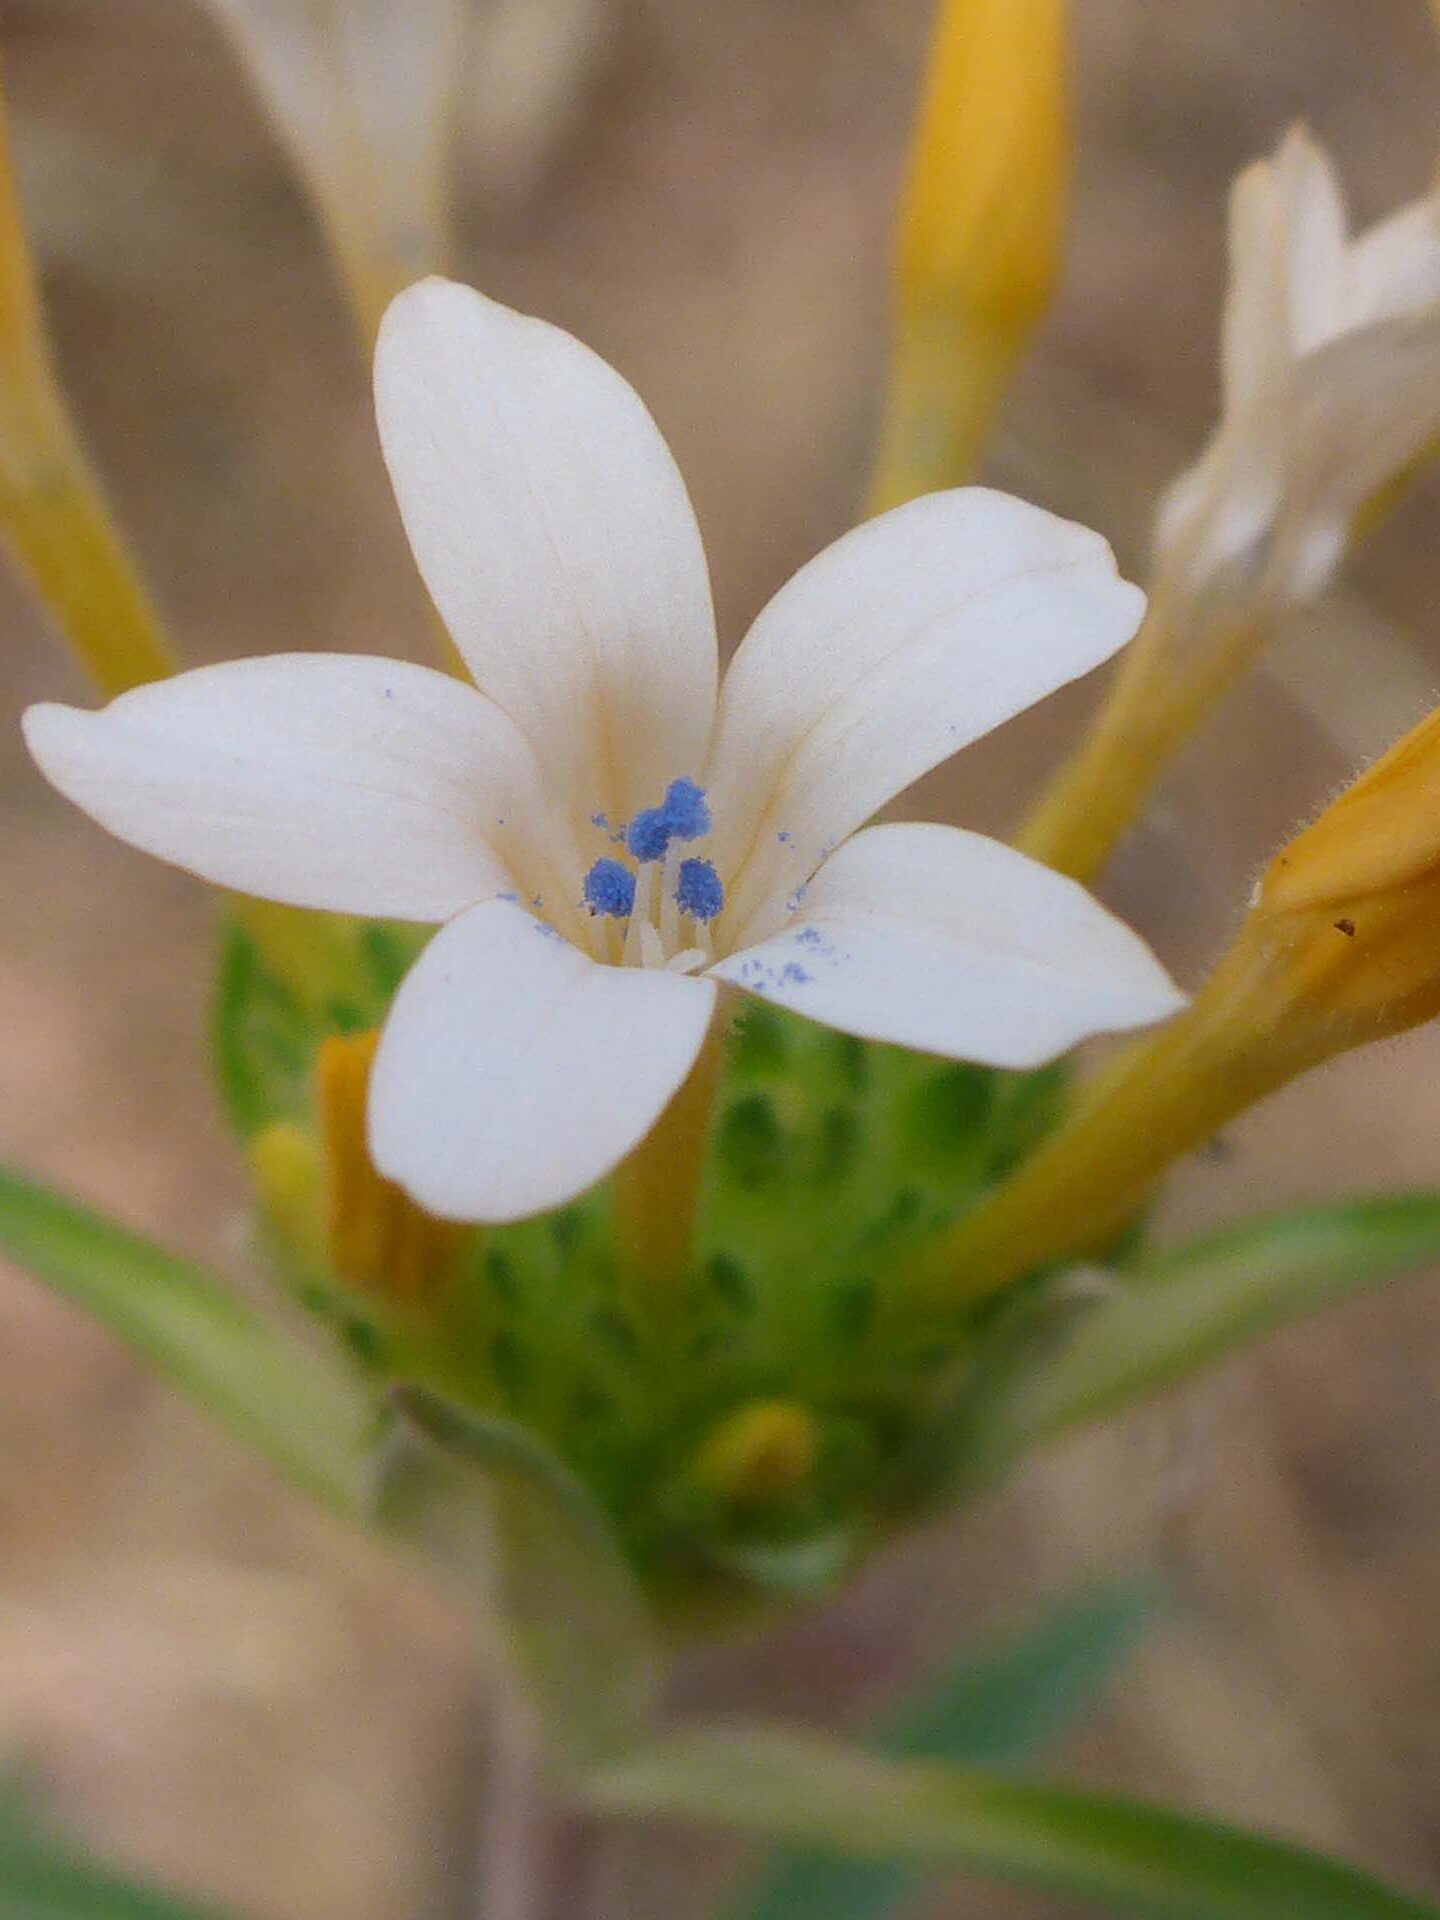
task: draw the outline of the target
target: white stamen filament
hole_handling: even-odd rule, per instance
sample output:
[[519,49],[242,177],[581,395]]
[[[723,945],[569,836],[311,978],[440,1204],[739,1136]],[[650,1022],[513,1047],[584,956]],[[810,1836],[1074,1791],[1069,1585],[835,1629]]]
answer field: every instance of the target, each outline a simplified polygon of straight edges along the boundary
[[675,951],[679,947],[680,915],[676,897],[683,852],[681,843],[677,840],[671,842],[665,857],[661,887],[660,914],[660,937],[666,953]]
[[656,863],[650,862],[638,866],[634,904],[626,933],[622,963],[633,966],[644,965],[643,932],[649,930],[653,935],[653,895]]

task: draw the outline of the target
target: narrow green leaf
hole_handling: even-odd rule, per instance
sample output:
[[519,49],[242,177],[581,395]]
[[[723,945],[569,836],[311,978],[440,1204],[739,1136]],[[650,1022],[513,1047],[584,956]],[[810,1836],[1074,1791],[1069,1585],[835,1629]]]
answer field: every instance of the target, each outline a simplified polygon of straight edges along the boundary
[[80,1205],[11,1171],[0,1169],[0,1252],[98,1319],[283,1473],[332,1506],[354,1513],[364,1505],[374,1414],[371,1402],[328,1356],[306,1349],[245,1304],[221,1278],[174,1257]]
[[396,1425],[382,1459],[377,1504],[380,1522],[492,1608],[546,1731],[550,1750],[565,1759],[586,1761],[633,1741],[646,1725],[655,1694],[656,1671],[649,1610],[606,1518],[585,1487],[533,1436],[508,1421],[479,1417],[422,1388],[405,1388],[395,1394]]
[[773,1726],[695,1724],[587,1775],[585,1798],[599,1813],[718,1823],[864,1858],[897,1856],[960,1869],[988,1880],[1014,1883],[1144,1920],[1371,1920],[1438,1920],[1436,1909],[1387,1888],[1361,1872],[1294,1846],[1164,1809],[1083,1791],[1035,1784],[931,1762],[887,1762],[821,1737]]
[[0,1800],[0,1914],[7,1920],[222,1920],[216,1909],[183,1901],[95,1864],[70,1845],[33,1822],[12,1800]]
[[1263,1334],[1329,1304],[1440,1260],[1440,1195],[1418,1194],[1351,1201],[1247,1223],[1148,1257],[1116,1278],[1115,1291],[1077,1313],[1067,1337],[1054,1354],[1016,1372],[1007,1391],[990,1409],[981,1445],[1002,1459],[1110,1415],[1198,1370]]
[[[984,1657],[970,1656],[925,1686],[877,1736],[877,1747],[900,1757],[937,1759],[978,1766],[1001,1765],[1024,1758],[1094,1697],[1133,1645],[1153,1609],[1154,1595],[1148,1584],[1134,1583],[1069,1598],[1053,1608],[1037,1625]],[[734,1920],[880,1920],[918,1890],[927,1879],[926,1867],[895,1860],[858,1862],[819,1852],[799,1850],[782,1854],[734,1909]]]

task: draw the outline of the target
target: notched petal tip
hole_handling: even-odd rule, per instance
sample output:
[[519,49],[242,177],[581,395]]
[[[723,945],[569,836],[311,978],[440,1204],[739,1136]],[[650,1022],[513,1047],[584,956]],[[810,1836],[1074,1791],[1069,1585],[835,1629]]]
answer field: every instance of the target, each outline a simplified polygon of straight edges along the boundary
[[22,713],[20,725],[24,743],[37,769],[54,789],[103,828],[123,839],[129,837],[114,824],[111,773],[113,719],[133,696],[123,694],[103,708],[85,709],[54,701],[34,704]]
[[64,791],[62,784],[65,770],[75,749],[84,738],[84,722],[95,718],[94,712],[57,702],[42,702],[31,705],[22,712],[20,723],[22,736],[33,761],[51,784]]

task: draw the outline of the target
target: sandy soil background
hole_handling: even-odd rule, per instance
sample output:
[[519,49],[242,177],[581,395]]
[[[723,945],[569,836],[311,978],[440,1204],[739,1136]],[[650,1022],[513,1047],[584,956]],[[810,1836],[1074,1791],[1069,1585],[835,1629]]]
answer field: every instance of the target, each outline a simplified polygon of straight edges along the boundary
[[[91,1327],[21,1277],[0,1273],[0,1743],[31,1758],[61,1815],[98,1845],[265,1920],[425,1920],[464,1912],[483,1695],[458,1624],[431,1598],[277,1490]],[[1046,1462],[1001,1501],[913,1546],[827,1617],[695,1665],[686,1697],[846,1717],[978,1625],[1004,1623],[1084,1566],[1150,1563],[1167,1571],[1176,1605],[1112,1704],[1056,1757],[1068,1769],[1286,1828],[1440,1892],[1440,1291],[1424,1280],[1297,1329],[1170,1405]],[[883,350],[887,234],[929,10],[918,0],[596,0],[597,55],[531,155],[501,155],[479,123],[464,174],[464,273],[578,330],[641,385],[691,479],[731,637],[792,567],[845,526],[860,488]],[[0,36],[26,196],[74,404],[188,658],[289,646],[422,650],[425,614],[380,471],[362,372],[305,205],[205,9],[186,0],[0,0]],[[1065,293],[1008,410],[992,477],[1101,527],[1138,563],[1153,491],[1198,442],[1212,409],[1224,190],[1230,173],[1303,113],[1337,149],[1365,216],[1422,187],[1440,145],[1440,64],[1423,0],[1075,0],[1080,173]],[[70,1186],[183,1251],[236,1266],[244,1189],[201,1064],[212,918],[197,886],[105,840],[47,792],[20,753],[14,719],[28,699],[83,693],[9,569],[0,569],[0,1153]],[[1358,760],[1416,717],[1440,684],[1440,486],[1428,479],[1352,571],[1344,593],[1287,638],[1272,667],[1199,741],[1112,877],[1111,893],[1187,976],[1224,935],[1260,858]],[[1340,1065],[1273,1100],[1179,1178],[1169,1210],[1177,1226],[1349,1188],[1440,1182],[1440,1036],[1433,1033]],[[918,811],[1000,827],[1090,697],[1053,705],[926,785]],[[730,1871],[728,1852],[657,1836],[613,1842],[607,1864],[614,1916],[702,1913],[704,1874]],[[1022,1915],[1027,1902],[950,1888],[929,1912]]]

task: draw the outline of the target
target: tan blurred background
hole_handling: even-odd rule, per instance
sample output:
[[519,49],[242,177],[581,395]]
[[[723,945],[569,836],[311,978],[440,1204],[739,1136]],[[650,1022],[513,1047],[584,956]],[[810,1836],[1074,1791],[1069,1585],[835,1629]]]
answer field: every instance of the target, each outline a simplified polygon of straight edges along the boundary
[[[102,1335],[21,1277],[0,1273],[0,1744],[32,1759],[60,1816],[107,1851],[274,1920],[430,1920],[464,1913],[483,1695],[457,1621],[238,1457]],[[880,1699],[905,1667],[1013,1618],[1086,1565],[1160,1564],[1174,1581],[1175,1611],[1107,1710],[1053,1759],[1070,1771],[1279,1826],[1440,1890],[1440,1286],[1423,1280],[1295,1330],[1169,1406],[1043,1464],[1019,1488],[874,1573],[831,1617],[696,1664],[685,1696],[841,1717]],[[883,350],[887,235],[929,12],[923,0],[532,0],[587,42],[549,108],[498,138],[477,108],[464,169],[464,273],[582,333],[642,387],[691,479],[731,637],[793,566],[844,527],[860,489]],[[74,404],[189,659],[298,646],[423,650],[423,609],[379,467],[362,370],[310,216],[232,58],[198,0],[0,0],[0,35],[26,201]],[[1423,0],[1075,0],[1080,169],[1065,293],[1008,410],[991,475],[1102,528],[1138,567],[1153,491],[1197,444],[1212,410],[1224,192],[1230,173],[1303,113],[1336,148],[1364,217],[1422,188],[1440,150],[1440,60]],[[84,695],[7,566],[0,569],[0,1155],[62,1182],[178,1248],[241,1271],[243,1185],[203,1067],[212,919],[200,888],[104,839],[44,788],[21,754],[14,719],[28,699]],[[1189,976],[1234,915],[1258,859],[1352,765],[1417,716],[1440,688],[1440,485],[1426,481],[1322,610],[1196,746],[1114,876],[1111,893]],[[1169,1211],[1177,1225],[1367,1186],[1440,1182],[1440,1034],[1339,1065],[1273,1101],[1179,1179]],[[1000,827],[1081,711],[1063,701],[928,784],[926,812]],[[610,1919],[705,1912],[695,1850],[651,1837],[609,1847]],[[1022,1915],[1028,1903],[951,1887],[929,1912]]]

